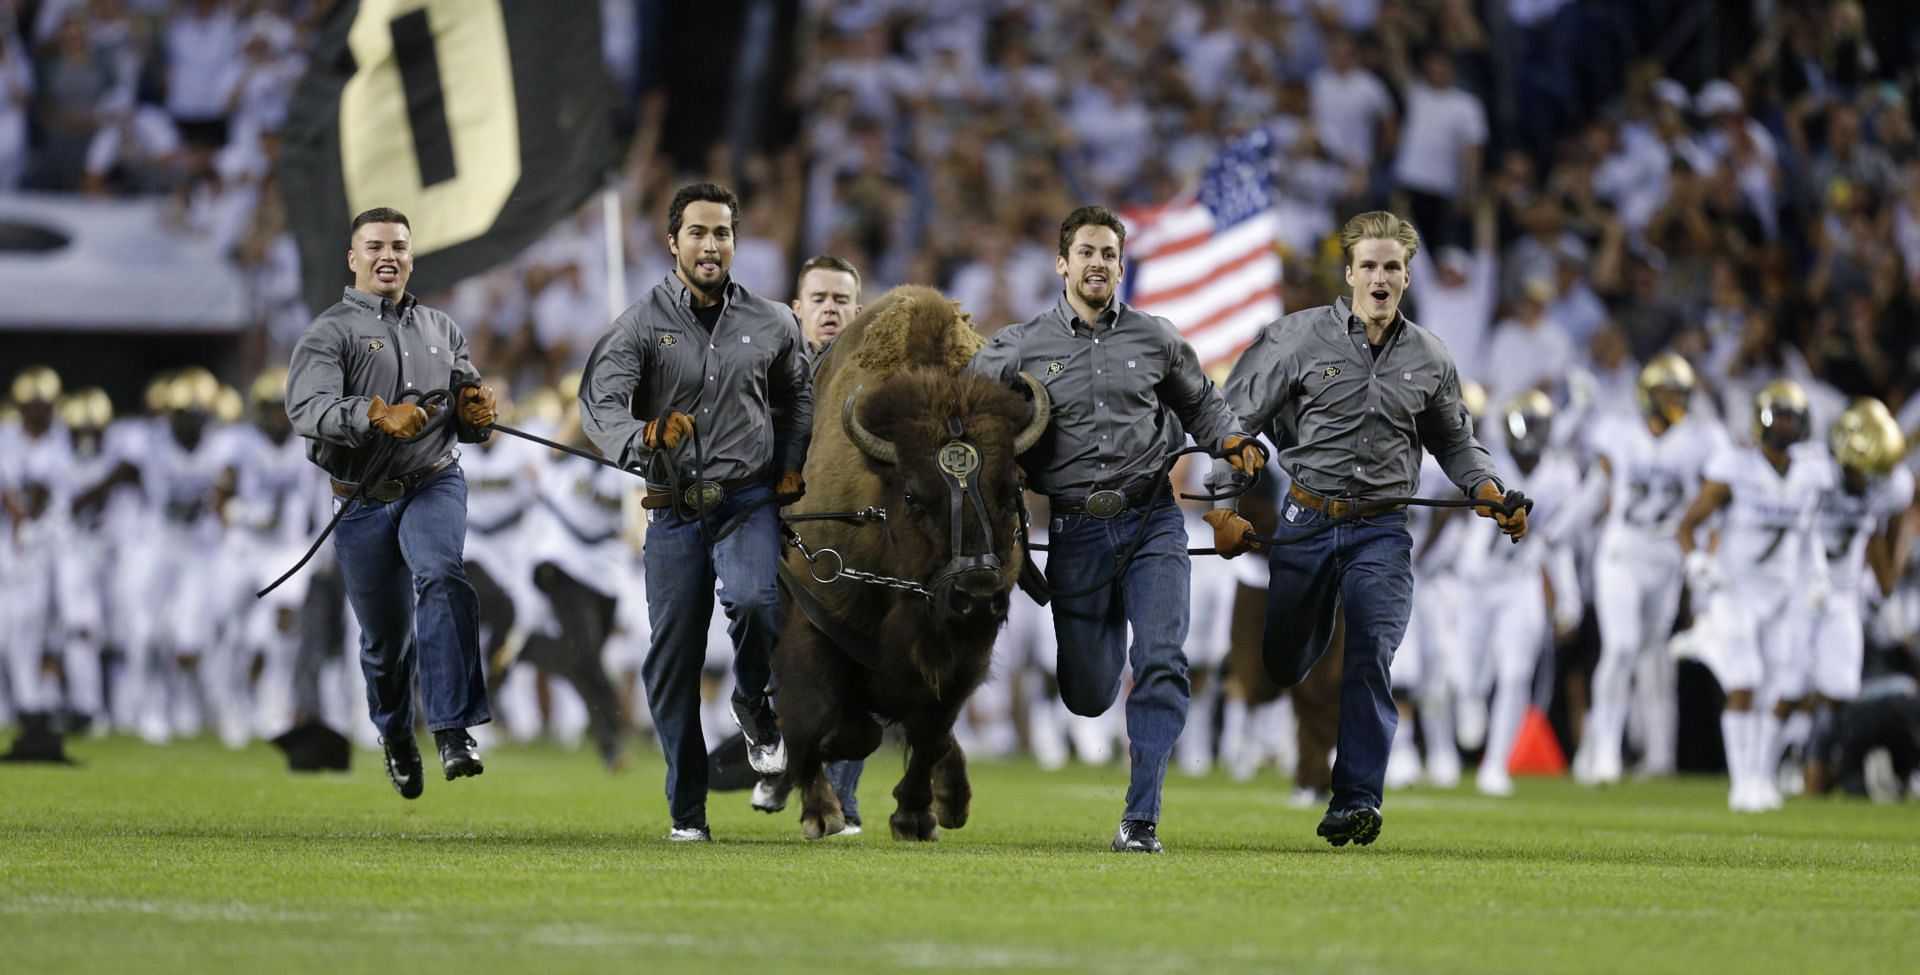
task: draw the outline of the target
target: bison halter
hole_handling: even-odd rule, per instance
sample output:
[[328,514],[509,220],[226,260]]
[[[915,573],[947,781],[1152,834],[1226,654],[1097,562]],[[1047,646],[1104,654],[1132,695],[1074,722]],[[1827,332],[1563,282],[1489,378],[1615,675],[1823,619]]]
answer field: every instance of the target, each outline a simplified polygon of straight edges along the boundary
[[[957,417],[949,417],[946,430],[951,438],[936,453],[936,465],[947,487],[950,530],[949,559],[928,584],[929,590],[936,590],[949,581],[969,572],[988,572],[998,575],[1003,563],[993,551],[993,531],[991,518],[980,490],[980,480],[977,476],[981,462],[979,450],[966,436],[962,421]],[[985,543],[985,552],[977,555],[965,555],[964,507],[970,502],[978,517]]]

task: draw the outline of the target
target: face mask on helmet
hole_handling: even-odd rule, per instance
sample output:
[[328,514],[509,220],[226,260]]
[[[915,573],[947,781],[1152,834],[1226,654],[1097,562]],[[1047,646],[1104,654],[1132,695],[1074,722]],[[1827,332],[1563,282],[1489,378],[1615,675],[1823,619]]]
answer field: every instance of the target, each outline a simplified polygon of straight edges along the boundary
[[1754,439],[1779,451],[1806,438],[1809,428],[1807,396],[1798,385],[1786,380],[1778,380],[1765,386],[1755,398]]
[[1531,391],[1519,397],[1507,406],[1504,417],[1509,450],[1517,459],[1532,460],[1541,456],[1550,441],[1553,410],[1551,401],[1539,391]]

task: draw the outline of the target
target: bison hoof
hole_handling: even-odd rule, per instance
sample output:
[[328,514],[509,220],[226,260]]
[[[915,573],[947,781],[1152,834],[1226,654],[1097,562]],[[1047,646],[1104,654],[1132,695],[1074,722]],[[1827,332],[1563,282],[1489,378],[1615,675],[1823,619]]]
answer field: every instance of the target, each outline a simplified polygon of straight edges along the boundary
[[896,812],[890,817],[893,839],[903,841],[921,841],[932,842],[938,840],[938,831],[933,813],[929,811],[910,812],[901,810]]
[[823,814],[812,812],[805,812],[802,816],[803,835],[809,840],[817,840],[844,831],[847,825],[844,815],[840,813]]
[[969,798],[964,796],[948,799],[936,795],[933,804],[933,812],[940,827],[951,829],[959,829],[966,825],[969,815]]

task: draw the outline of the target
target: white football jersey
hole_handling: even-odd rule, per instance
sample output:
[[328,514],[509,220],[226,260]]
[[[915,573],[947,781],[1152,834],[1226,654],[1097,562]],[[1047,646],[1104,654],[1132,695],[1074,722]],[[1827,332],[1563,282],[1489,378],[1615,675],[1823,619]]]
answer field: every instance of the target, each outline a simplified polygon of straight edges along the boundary
[[142,481],[150,506],[164,524],[183,526],[199,524],[211,513],[214,490],[229,464],[231,442],[218,425],[209,423],[192,450],[183,446],[171,432],[165,430],[148,444],[140,466]]
[[1612,474],[1607,527],[1609,533],[1626,532],[1645,541],[1678,545],[1672,541],[1684,512],[1696,496],[1704,465],[1730,442],[1719,424],[1694,414],[1656,438],[1641,416],[1607,416],[1597,421],[1588,439],[1591,454],[1608,459]]
[[236,471],[235,494],[227,505],[231,523],[256,533],[287,540],[303,539],[318,527],[308,524],[314,506],[309,502],[324,474],[306,459],[305,440],[293,434],[277,445],[258,427],[248,425],[231,427],[226,438],[228,459]]
[[1509,540],[1491,519],[1475,517],[1472,522],[1477,532],[1477,540],[1484,548],[1484,556],[1477,564],[1477,574],[1484,576],[1505,575],[1537,570],[1544,565],[1553,548],[1564,543],[1568,527],[1560,515],[1578,490],[1580,479],[1578,465],[1566,451],[1550,449],[1544,453],[1531,473],[1522,473],[1514,459],[1503,451],[1495,454],[1495,467],[1507,476],[1509,486],[1519,489],[1534,501],[1534,509],[1529,515],[1529,536],[1517,544]]
[[523,518],[538,502],[536,470],[541,450],[529,442],[505,435],[496,435],[489,445],[464,448],[461,452],[460,465],[468,486],[468,522],[470,534],[492,535]]
[[636,484],[629,474],[581,459],[568,457],[553,462],[542,472],[540,487],[545,514],[553,523],[550,530],[541,531],[536,561],[551,561],[579,581],[611,596],[617,595],[627,546],[618,536],[624,524],[623,495]]
[[10,469],[7,486],[28,509],[28,521],[51,520],[67,502],[70,490],[70,477],[72,463],[70,441],[65,427],[55,423],[37,438],[22,431],[11,445],[11,452],[16,455]]
[[1823,495],[1816,518],[1820,539],[1827,557],[1830,582],[1834,592],[1860,593],[1866,580],[1866,550],[1870,538],[1890,518],[1894,517],[1911,504],[1915,489],[1914,476],[1908,468],[1896,467],[1888,475],[1870,480],[1863,495],[1854,495],[1838,482]]
[[1757,579],[1790,585],[1804,581],[1813,566],[1814,516],[1824,494],[1833,486],[1837,473],[1824,444],[1801,443],[1789,448],[1789,466],[1785,475],[1778,472],[1757,447],[1727,447],[1708,462],[1704,478],[1728,485],[1731,494],[1720,533],[1718,556],[1730,585]]

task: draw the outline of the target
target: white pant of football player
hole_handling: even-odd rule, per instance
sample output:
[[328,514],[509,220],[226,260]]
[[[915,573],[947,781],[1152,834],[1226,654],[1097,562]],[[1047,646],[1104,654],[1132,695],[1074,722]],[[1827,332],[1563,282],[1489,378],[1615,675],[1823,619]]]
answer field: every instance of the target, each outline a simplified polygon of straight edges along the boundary
[[1770,763],[1778,763],[1772,740],[1779,736],[1780,720],[1771,712],[1774,702],[1794,699],[1805,688],[1808,627],[1802,601],[1790,586],[1749,579],[1737,585],[1723,582],[1709,598],[1709,629],[1702,656],[1727,695],[1721,725],[1730,781],[1729,808],[1738,812],[1760,812],[1780,807],[1781,801]]
[[1511,796],[1513,787],[1508,763],[1532,694],[1534,675],[1542,653],[1550,642],[1551,625],[1543,582],[1537,567],[1521,571],[1477,578],[1472,585],[1479,611],[1471,615],[1468,629],[1472,636],[1464,646],[1481,652],[1486,665],[1484,677],[1493,688],[1484,753],[1476,778],[1476,787],[1482,793],[1495,796]]
[[1592,703],[1573,769],[1577,781],[1589,785],[1619,782],[1623,772],[1623,743],[1631,700],[1636,683],[1644,697],[1649,716],[1643,745],[1651,771],[1669,767],[1673,741],[1664,737],[1663,720],[1652,715],[1667,709],[1676,667],[1666,645],[1678,614],[1683,578],[1677,547],[1635,545],[1611,537],[1602,542],[1596,558],[1595,605],[1601,636],[1601,655],[1592,680]]
[[[4,640],[6,676],[14,716],[50,714],[61,704],[58,682],[47,672],[45,655],[53,645],[55,634],[53,549],[42,524],[30,523],[20,527],[20,546],[12,553],[5,577],[0,577],[0,585],[5,585],[4,610],[0,610],[0,639]],[[0,544],[13,544],[2,539]]]
[[1402,712],[1391,747],[1386,779],[1389,788],[1406,788],[1422,778],[1422,758],[1415,746],[1411,704],[1416,705],[1426,747],[1424,770],[1427,783],[1446,789],[1459,784],[1461,765],[1454,724],[1456,695],[1470,688],[1473,667],[1467,658],[1476,650],[1464,642],[1465,622],[1461,607],[1469,594],[1456,575],[1445,573],[1416,579],[1411,616],[1404,641],[1390,663],[1389,676]]
[[98,535],[73,533],[63,541],[55,575],[56,588],[55,603],[58,611],[61,652],[66,679],[67,707],[82,719],[90,721],[96,734],[105,732],[103,656],[108,638],[111,550],[106,540]]
[[[1194,776],[1205,775],[1214,762],[1214,719],[1223,691],[1220,676],[1230,650],[1234,603],[1238,586],[1237,577],[1228,560],[1212,556],[1201,556],[1191,559],[1189,632],[1184,649],[1188,660],[1191,697],[1185,725],[1176,745],[1176,762],[1181,771]],[[1212,545],[1211,529],[1201,522],[1204,538],[1189,524],[1190,544],[1201,548]]]

